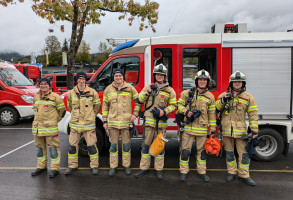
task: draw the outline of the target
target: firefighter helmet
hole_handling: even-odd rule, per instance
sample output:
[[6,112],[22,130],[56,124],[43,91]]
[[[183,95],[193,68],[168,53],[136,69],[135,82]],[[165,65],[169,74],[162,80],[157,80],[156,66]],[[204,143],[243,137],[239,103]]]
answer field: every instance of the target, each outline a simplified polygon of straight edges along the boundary
[[210,74],[206,71],[203,69],[199,71],[198,71],[195,76],[195,84],[198,88],[198,79],[207,79],[207,83],[206,88],[208,88],[210,80]]
[[166,76],[167,76],[167,68],[162,64],[158,64],[160,65],[155,66],[153,70],[153,75],[158,74],[162,74]]
[[229,79],[229,83],[237,81],[246,82],[246,78],[245,74],[241,73],[243,72],[237,71],[235,72],[231,75]]
[[238,81],[243,82],[242,87],[243,88],[245,88],[246,82],[246,78],[245,74],[241,73],[243,72],[237,71],[235,72],[230,76],[229,81],[229,86],[232,87],[232,82],[234,82]]
[[205,144],[205,147],[206,153],[210,155],[214,155],[218,156],[221,150],[222,145],[219,139],[214,135],[214,134],[210,136],[207,140]]

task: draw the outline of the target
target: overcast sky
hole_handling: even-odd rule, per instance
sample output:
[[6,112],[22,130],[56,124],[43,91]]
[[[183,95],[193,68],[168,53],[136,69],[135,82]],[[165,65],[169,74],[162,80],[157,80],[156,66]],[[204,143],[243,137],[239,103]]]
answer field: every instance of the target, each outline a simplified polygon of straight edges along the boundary
[[[126,20],[119,21],[116,14],[110,13],[102,19],[102,23],[100,24],[86,26],[83,39],[90,44],[91,49],[91,53],[96,53],[100,41],[106,42],[106,38],[139,38],[160,36],[184,34],[199,33],[208,33],[212,25],[218,23],[247,23],[248,30],[254,32],[283,32],[293,28],[293,0],[279,0],[275,1],[263,0],[156,0],[160,4],[159,11],[159,20],[155,27],[158,32],[154,33],[149,29],[142,31],[138,31],[139,23],[137,19],[131,28]],[[57,36],[62,45],[64,38],[70,39],[71,30],[71,24],[64,22],[58,22],[53,26],[44,19],[35,15],[31,8],[31,2],[26,0],[27,3],[4,7],[0,5],[0,52],[7,51],[15,51],[27,55],[33,52],[37,55],[41,54],[41,49],[45,48],[45,37],[52,35]],[[61,25],[65,25],[65,31],[63,34],[60,30]],[[53,28],[55,33],[49,33],[48,28]]]

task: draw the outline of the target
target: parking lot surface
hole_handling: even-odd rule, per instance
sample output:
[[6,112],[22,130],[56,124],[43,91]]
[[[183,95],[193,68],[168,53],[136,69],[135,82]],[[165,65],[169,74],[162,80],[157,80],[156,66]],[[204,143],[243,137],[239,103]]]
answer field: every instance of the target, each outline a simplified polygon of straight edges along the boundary
[[179,141],[172,140],[166,144],[166,151],[164,177],[163,181],[157,180],[153,168],[149,174],[141,178],[135,178],[134,173],[138,170],[140,158],[140,153],[141,139],[132,139],[132,172],[131,176],[125,176],[121,163],[121,155],[120,158],[119,169],[114,177],[108,177],[109,161],[109,156],[108,152],[101,152],[100,157],[99,175],[95,176],[92,175],[89,167],[89,157],[79,157],[79,170],[67,178],[63,173],[67,167],[67,156],[69,144],[67,135],[60,135],[61,149],[61,166],[60,173],[55,179],[49,179],[47,172],[35,177],[31,177],[31,172],[36,166],[36,153],[31,132],[31,127],[32,119],[27,119],[19,122],[16,126],[10,127],[6,127],[0,126],[0,199],[116,199],[235,199],[292,199],[293,193],[293,143],[291,143],[288,156],[281,156],[279,160],[274,162],[262,162],[252,161],[251,166],[251,176],[257,183],[257,187],[250,187],[237,180],[230,183],[225,182],[226,166],[225,157],[215,157],[209,156],[207,160],[208,175],[210,176],[210,182],[206,183],[202,182],[196,174],[195,168],[196,164],[194,147],[190,159],[190,168],[192,169],[188,175],[187,182],[183,183],[179,181]]

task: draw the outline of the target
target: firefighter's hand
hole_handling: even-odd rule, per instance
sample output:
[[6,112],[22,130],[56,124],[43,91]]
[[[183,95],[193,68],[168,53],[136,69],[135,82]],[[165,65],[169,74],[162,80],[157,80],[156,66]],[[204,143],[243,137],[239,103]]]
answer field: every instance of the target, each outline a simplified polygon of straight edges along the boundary
[[231,93],[227,92],[225,92],[224,95],[223,100],[225,103],[229,100],[231,99]]
[[192,117],[193,114],[190,110],[187,115],[187,117]]
[[108,123],[104,123],[103,125],[104,129],[109,131],[108,127]]
[[147,88],[147,92],[150,94],[152,92],[150,86],[152,85],[148,85]]
[[133,122],[135,121],[137,117],[134,115],[132,115],[130,121]]
[[161,117],[165,114],[163,110],[159,108],[157,109],[161,112],[160,113],[159,117]]

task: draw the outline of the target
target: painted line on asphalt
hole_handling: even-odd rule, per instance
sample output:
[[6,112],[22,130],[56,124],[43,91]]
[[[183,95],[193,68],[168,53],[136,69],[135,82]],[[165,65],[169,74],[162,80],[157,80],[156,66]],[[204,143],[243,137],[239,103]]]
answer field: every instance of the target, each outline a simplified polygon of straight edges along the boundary
[[4,129],[2,130],[6,129],[7,130],[12,129],[16,129],[27,130],[31,130],[33,128],[0,128],[0,129]]
[[[293,173],[293,170],[248,170],[251,172],[265,172],[286,173]],[[35,169],[35,167],[0,167],[0,170],[31,170]],[[207,171],[223,172],[227,171],[227,169],[207,169]],[[179,168],[164,168],[164,170],[169,171],[179,171]],[[92,168],[86,167],[80,167],[82,168],[78,168],[78,170],[89,170]],[[111,168],[105,167],[101,167],[103,168],[99,168],[99,170],[108,170]],[[60,167],[60,170],[64,170],[68,168],[62,167]],[[133,170],[138,170],[141,168],[130,168]],[[118,168],[118,170],[124,170],[124,168]],[[196,171],[196,169],[190,169],[190,171]],[[152,168],[150,170],[154,171],[156,169]]]
[[0,159],[18,150],[34,142],[34,140],[33,140],[29,142],[11,151],[10,151],[7,153],[0,156]]

